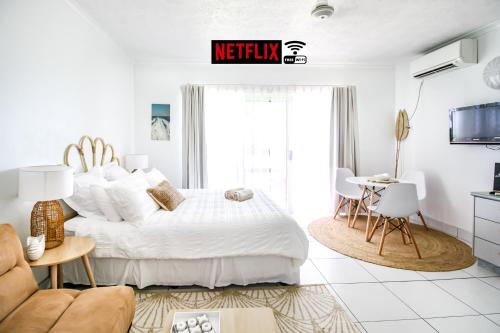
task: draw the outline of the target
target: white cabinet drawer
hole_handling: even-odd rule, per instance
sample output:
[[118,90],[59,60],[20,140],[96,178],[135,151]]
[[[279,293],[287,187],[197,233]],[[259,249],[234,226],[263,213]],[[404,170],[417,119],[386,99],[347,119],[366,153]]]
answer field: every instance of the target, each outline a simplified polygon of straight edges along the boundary
[[500,223],[500,201],[484,199],[476,197],[475,200],[475,216],[485,219],[498,222]]
[[500,246],[481,239],[476,237],[475,236],[474,249],[474,255],[479,258],[489,262],[497,266],[500,266]]
[[476,217],[475,220],[475,235],[481,238],[495,243],[500,245],[500,223],[493,222],[491,221]]

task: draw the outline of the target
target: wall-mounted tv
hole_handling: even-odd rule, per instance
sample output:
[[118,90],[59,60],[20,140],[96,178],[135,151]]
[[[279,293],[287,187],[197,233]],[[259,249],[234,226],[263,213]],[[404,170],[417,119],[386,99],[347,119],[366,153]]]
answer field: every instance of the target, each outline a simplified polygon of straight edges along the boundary
[[449,110],[449,131],[451,144],[482,144],[487,145],[500,144],[500,102],[455,108]]

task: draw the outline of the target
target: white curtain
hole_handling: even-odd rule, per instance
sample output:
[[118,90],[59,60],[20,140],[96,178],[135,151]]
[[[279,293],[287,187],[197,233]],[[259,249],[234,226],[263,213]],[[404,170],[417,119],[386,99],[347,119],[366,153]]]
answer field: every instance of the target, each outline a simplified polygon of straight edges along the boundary
[[335,207],[337,198],[335,190],[335,173],[337,168],[348,168],[352,170],[355,175],[358,175],[359,169],[359,142],[358,125],[357,106],[356,87],[352,86],[346,86],[344,87],[334,87],[332,95],[331,104],[330,131],[330,191],[333,199],[331,208]]
[[286,91],[270,87],[266,88],[238,86],[207,86],[206,101],[207,164],[209,179],[208,188],[226,189],[238,187],[258,188],[265,191],[279,203],[285,203],[286,177]]
[[330,114],[332,87],[324,86],[302,86],[293,90],[289,100],[289,146],[292,153],[292,158],[289,164],[289,210],[297,216],[298,220],[309,221],[320,216],[328,215],[330,206],[329,169],[329,156]]
[[207,86],[205,90],[208,188],[228,189],[234,187],[246,187],[262,189],[276,202],[290,211],[313,210],[322,210],[328,213],[330,203],[329,184],[329,123],[331,103],[331,87],[249,86]]
[[182,184],[184,188],[205,188],[207,184],[207,164],[206,160],[207,156],[206,150],[205,131],[204,91],[204,87],[195,85],[186,85],[181,88],[182,92],[183,128],[182,153],[182,169],[183,173],[182,180]]

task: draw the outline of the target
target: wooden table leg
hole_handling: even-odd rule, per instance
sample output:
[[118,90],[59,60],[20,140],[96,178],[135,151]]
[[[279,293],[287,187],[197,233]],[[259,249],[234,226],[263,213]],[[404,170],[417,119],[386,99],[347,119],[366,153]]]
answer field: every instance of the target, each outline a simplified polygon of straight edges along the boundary
[[348,199],[349,204],[348,205],[348,227],[351,227],[351,219],[352,207],[353,201],[352,199]]
[[367,189],[364,187],[362,192],[361,199],[358,203],[355,213],[354,218],[352,223],[352,227],[354,228],[359,212],[360,209]]
[[57,281],[57,265],[53,265],[51,266],[50,267],[50,272],[51,288],[53,289],[57,289],[58,286]]
[[89,281],[92,287],[95,288],[96,288],[96,282],[95,282],[91,266],[90,265],[89,260],[87,255],[83,255],[82,258],[83,263],[88,276]]
[[[367,213],[367,220],[365,234],[365,241],[369,241],[369,232],[371,225],[371,215],[372,213],[370,209],[369,209]],[[374,198],[375,192],[375,188],[369,189],[365,185],[365,189],[366,189],[371,192],[370,196],[369,207],[373,205]]]
[[63,286],[64,281],[63,268],[63,264],[58,264],[57,267],[57,281],[58,287],[56,288],[64,288],[64,284]]

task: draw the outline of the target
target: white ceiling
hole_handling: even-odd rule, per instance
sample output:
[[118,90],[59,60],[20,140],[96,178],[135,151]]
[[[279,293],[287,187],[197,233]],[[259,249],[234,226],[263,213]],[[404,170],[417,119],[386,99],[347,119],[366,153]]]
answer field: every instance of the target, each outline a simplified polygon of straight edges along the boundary
[[316,21],[309,14],[316,0],[75,0],[71,0],[118,42],[138,61],[192,62],[210,63],[210,40],[215,39],[263,39],[302,40],[308,44],[302,53],[308,56],[308,62],[313,64],[368,63],[386,64],[393,62],[398,58],[416,54],[468,32],[500,19],[500,0],[329,0],[335,7],[335,15],[328,21]]

